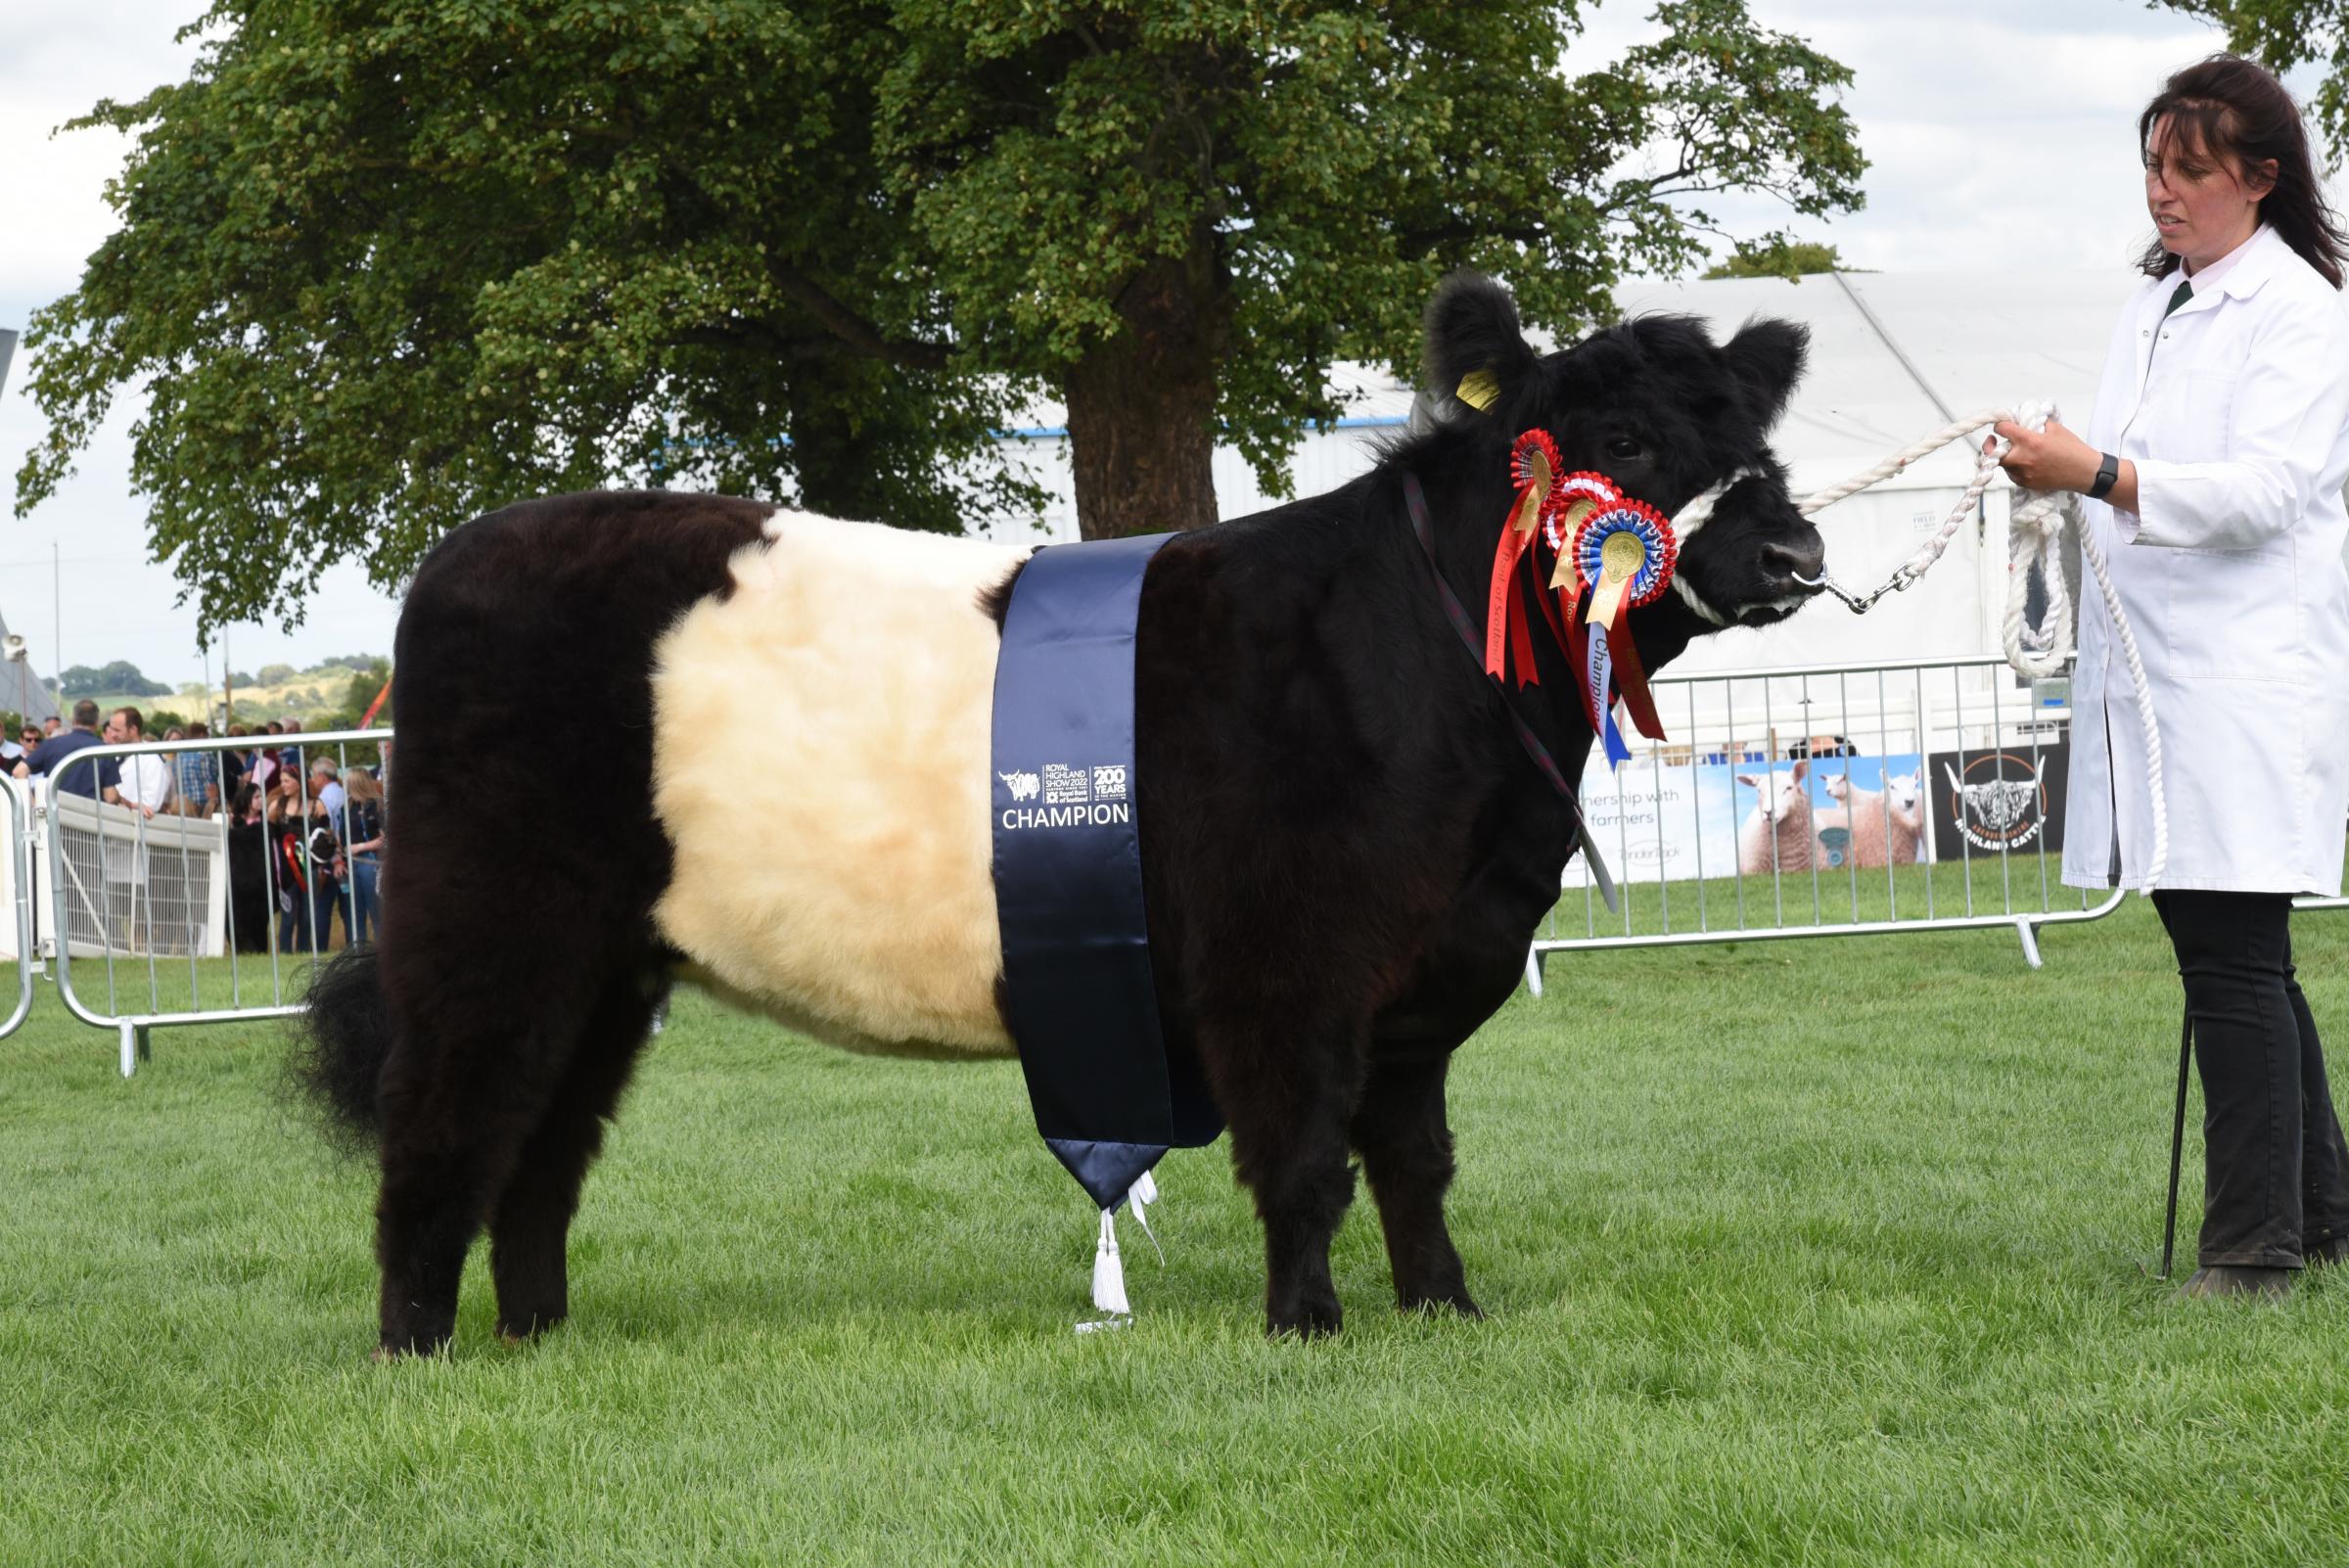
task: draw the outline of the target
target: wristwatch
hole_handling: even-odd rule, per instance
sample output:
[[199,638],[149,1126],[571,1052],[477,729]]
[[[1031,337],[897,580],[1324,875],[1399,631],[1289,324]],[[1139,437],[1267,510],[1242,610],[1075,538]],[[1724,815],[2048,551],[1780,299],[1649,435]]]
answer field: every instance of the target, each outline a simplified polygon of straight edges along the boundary
[[2092,485],[2086,493],[2089,499],[2101,500],[2112,490],[2119,478],[2119,459],[2113,453],[2101,453],[2100,464]]

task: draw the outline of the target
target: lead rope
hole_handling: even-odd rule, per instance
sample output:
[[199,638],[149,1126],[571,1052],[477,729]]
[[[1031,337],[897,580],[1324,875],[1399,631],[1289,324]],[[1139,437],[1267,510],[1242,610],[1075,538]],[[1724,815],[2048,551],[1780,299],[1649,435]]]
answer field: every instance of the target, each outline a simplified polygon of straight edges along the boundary
[[[2007,663],[2019,673],[2038,679],[2059,672],[2068,657],[2071,611],[2058,554],[2060,531],[2067,521],[2073,525],[2108,614],[2133,683],[2146,748],[2153,849],[2143,891],[2149,894],[2166,872],[2168,828],[2160,736],[2137,641],[2111,581],[2102,551],[2085,526],[2071,492],[2019,489],[2009,517],[2009,589],[2002,629]],[[1897,475],[1914,462],[2004,419],[2038,433],[2055,413],[2052,403],[2033,401],[2013,410],[1986,409],[1943,427],[1869,469],[1805,498],[1797,508],[1806,518]],[[1796,579],[1833,594],[1856,614],[1864,614],[1886,595],[1907,589],[1939,561],[1998,471],[2010,442],[1996,438],[1989,448],[1977,453],[1975,476],[1939,529],[1873,592],[1854,596],[1823,571],[1818,579]],[[2027,616],[2028,573],[2034,560],[2041,566],[2047,593],[2046,613],[2035,625]]]

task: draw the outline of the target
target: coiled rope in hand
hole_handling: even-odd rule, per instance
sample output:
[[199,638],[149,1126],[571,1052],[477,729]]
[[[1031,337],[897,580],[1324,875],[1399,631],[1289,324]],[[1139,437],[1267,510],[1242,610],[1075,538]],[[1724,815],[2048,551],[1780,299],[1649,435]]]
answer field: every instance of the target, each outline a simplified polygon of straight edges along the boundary
[[[2070,605],[2060,562],[2058,538],[2067,520],[2077,530],[2083,555],[2097,583],[2134,688],[2146,750],[2153,847],[2144,892],[2158,886],[2167,865],[2168,829],[2160,736],[2137,641],[2111,581],[2103,554],[2082,521],[2072,492],[2019,489],[2009,515],[2009,583],[2002,629],[2007,663],[2019,673],[2037,679],[2059,672],[2069,657]],[[1867,470],[1801,500],[1797,509],[1807,517],[1902,473],[1914,462],[2004,419],[2038,433],[2054,414],[2053,404],[2034,401],[2013,410],[1986,409],[1949,424]],[[1826,574],[1806,585],[1822,587],[1859,614],[1919,579],[1941,558],[1996,475],[2009,443],[1995,437],[1976,455],[1976,472],[1941,527],[1873,592],[1855,596]],[[2046,610],[2035,623],[2027,613],[2028,572],[2036,560],[2046,587]]]

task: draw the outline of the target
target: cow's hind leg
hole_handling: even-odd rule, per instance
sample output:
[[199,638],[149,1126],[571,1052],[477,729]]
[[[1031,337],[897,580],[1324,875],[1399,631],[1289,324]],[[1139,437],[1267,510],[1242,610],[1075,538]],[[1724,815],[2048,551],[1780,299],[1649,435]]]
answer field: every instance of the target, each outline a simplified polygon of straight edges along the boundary
[[[598,982],[574,958],[569,962],[498,965],[498,985],[456,983],[447,968],[427,1008],[400,1021],[383,1076],[381,1181],[377,1209],[377,1254],[382,1272],[380,1355],[432,1354],[446,1344],[453,1329],[466,1253],[565,1078],[595,999]],[[478,944],[466,957],[476,975],[487,970],[471,953],[492,951],[496,934],[465,921],[457,935]]]
[[580,1037],[570,1070],[553,1093],[538,1124],[525,1143],[490,1217],[490,1264],[496,1293],[498,1332],[511,1340],[525,1339],[559,1324],[568,1314],[567,1240],[586,1172],[601,1149],[605,1123],[611,1119],[668,986],[664,969],[649,953],[613,969]]
[[1462,1261],[1448,1231],[1443,1203],[1454,1172],[1452,1141],[1446,1114],[1446,1079],[1451,1057],[1449,1048],[1413,1046],[1374,1060],[1352,1125],[1352,1140],[1359,1151],[1382,1222],[1399,1308],[1408,1312],[1447,1306],[1468,1316],[1482,1315],[1465,1287]]
[[1250,1032],[1244,1053],[1225,1058],[1225,1071],[1214,1074],[1230,1128],[1237,1177],[1252,1190],[1267,1238],[1267,1331],[1313,1337],[1340,1330],[1343,1315],[1329,1268],[1329,1246],[1354,1196],[1354,1174],[1348,1158],[1348,1123],[1361,1080],[1361,1035],[1309,1036],[1274,1040]]

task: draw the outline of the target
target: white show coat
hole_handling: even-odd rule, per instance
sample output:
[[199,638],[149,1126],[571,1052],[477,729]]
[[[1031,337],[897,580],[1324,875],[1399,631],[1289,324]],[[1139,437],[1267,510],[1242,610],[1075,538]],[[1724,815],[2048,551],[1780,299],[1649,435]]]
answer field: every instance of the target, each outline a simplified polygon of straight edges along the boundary
[[[2349,322],[2339,294],[2264,225],[2212,285],[2162,318],[2180,274],[2149,281],[2122,312],[2086,439],[2136,463],[2139,514],[2084,501],[2085,522],[2104,553],[2146,670],[2161,740],[2170,829],[2165,888],[2338,894],[2349,807],[2349,519],[2341,494],[2349,476]],[[2144,745],[2132,680],[2093,579],[2083,583],[2063,877],[2070,886],[2104,887],[2144,887],[2153,845]]]

